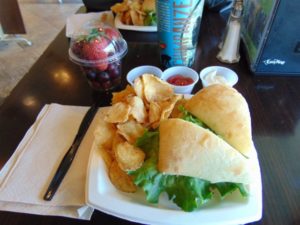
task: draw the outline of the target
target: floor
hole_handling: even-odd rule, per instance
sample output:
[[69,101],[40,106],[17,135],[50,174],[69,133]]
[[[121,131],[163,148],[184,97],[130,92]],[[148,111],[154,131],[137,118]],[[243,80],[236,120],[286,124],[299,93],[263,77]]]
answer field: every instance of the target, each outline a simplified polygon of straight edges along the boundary
[[67,17],[75,13],[83,4],[81,0],[62,0],[63,4],[59,4],[57,0],[19,0],[20,8],[27,32],[26,35],[19,35],[22,37],[32,42],[31,46],[24,45],[24,42],[10,41],[0,41],[0,106],[11,91],[27,72],[52,41],[65,25]]

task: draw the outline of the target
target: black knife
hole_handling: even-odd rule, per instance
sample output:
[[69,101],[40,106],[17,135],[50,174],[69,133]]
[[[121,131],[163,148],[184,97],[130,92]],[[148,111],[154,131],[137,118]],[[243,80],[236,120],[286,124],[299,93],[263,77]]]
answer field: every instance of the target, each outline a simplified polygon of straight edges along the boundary
[[44,200],[49,201],[52,199],[61,183],[63,179],[71,165],[76,154],[79,146],[95,115],[98,110],[98,105],[94,103],[89,109],[85,115],[80,125],[79,129],[71,146],[66,153],[63,158],[46,192],[43,198]]

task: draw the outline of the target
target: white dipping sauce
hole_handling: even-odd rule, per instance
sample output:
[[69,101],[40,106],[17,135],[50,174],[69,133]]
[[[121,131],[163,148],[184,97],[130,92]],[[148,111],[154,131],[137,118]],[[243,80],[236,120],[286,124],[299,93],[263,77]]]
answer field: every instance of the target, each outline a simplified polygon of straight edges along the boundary
[[225,85],[229,83],[227,81],[224,77],[220,75],[218,75],[216,70],[215,70],[213,71],[212,71],[205,75],[203,78],[205,81],[207,85],[218,84],[225,84]]

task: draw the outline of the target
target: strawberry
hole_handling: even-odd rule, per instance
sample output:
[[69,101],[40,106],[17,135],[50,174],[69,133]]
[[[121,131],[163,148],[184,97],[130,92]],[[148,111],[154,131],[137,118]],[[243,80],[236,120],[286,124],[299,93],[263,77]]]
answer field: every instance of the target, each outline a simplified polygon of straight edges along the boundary
[[84,58],[90,60],[94,60],[105,59],[107,56],[107,54],[104,49],[106,46],[106,41],[100,41],[97,39],[87,42],[83,45],[82,49],[82,53]]
[[[107,47],[108,43],[108,42],[105,38],[101,37],[100,38],[98,37],[99,38],[94,38],[84,43],[82,49],[82,55],[84,59],[91,60],[104,60],[107,58],[107,54],[104,49]],[[107,63],[105,63],[97,65],[97,68],[100,70],[106,70],[108,65]]]
[[72,50],[75,55],[80,58],[82,58],[82,50],[84,43],[84,41],[82,40],[78,41],[76,41],[72,46]]
[[116,39],[120,38],[120,33],[116,30],[112,28],[108,27],[107,27],[103,29],[105,30],[104,31],[107,36],[111,39]]
[[[88,35],[79,37],[72,47],[72,52],[80,58],[87,60],[101,60],[105,61],[105,59],[110,56],[107,54],[111,54],[111,52],[107,52],[107,46],[109,45],[110,39],[117,39],[121,37],[119,32],[116,30],[112,28],[108,27],[103,27],[105,28],[99,27],[101,28],[96,28],[92,29],[90,33]],[[96,65],[96,68],[102,71],[106,70],[108,66],[108,63],[104,62],[104,63]]]

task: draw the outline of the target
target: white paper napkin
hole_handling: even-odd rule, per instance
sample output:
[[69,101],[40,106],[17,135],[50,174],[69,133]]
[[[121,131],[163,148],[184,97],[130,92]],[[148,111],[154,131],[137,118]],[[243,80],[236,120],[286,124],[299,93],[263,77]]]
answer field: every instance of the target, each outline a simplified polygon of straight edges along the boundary
[[89,155],[93,140],[93,135],[96,123],[92,123],[80,146],[73,162],[69,170],[52,200],[50,201],[44,201],[43,196],[56,170],[64,155],[72,143],[85,113],[88,107],[66,106],[55,104],[50,104],[43,107],[35,122],[27,132],[12,156],[0,172],[0,210],[20,212],[45,215],[53,215],[77,218],[82,219],[90,219],[94,210],[85,204],[85,191],[87,168]]
[[110,26],[114,26],[114,17],[112,12],[110,11],[103,11],[105,12],[90,13],[80,14],[76,14],[72,15],[67,18],[66,27],[66,36],[68,37],[72,37],[73,35],[80,34],[82,33],[82,29],[83,27],[88,25],[89,24],[98,24],[102,22],[105,23],[109,24]]

